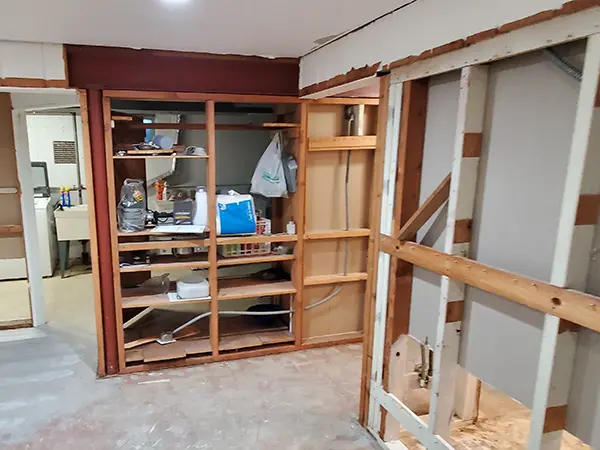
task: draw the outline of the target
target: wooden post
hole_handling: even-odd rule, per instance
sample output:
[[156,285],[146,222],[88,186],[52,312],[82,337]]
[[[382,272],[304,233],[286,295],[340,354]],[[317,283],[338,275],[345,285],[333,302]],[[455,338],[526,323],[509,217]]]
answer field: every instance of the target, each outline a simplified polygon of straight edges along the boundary
[[[389,90],[388,111],[386,126],[387,130],[385,144],[383,168],[380,222],[379,231],[383,234],[391,234],[393,227],[393,211],[395,191],[398,151],[398,143],[400,128],[400,120],[402,112],[402,85],[391,85]],[[374,322],[372,331],[373,337],[370,389],[370,393],[374,389],[382,387],[386,329],[386,318],[388,311],[388,293],[390,274],[390,258],[388,254],[378,251],[377,256],[376,274],[375,307],[373,315]],[[380,432],[381,418],[379,401],[370,394],[368,426],[376,432]]]
[[87,106],[89,122],[90,150],[91,157],[90,161],[94,182],[92,187],[94,199],[94,210],[98,251],[98,272],[95,276],[99,277],[100,282],[101,302],[106,374],[118,374],[119,368],[115,306],[113,279],[112,252],[110,226],[108,183],[104,134],[102,92],[98,90],[87,90]]
[[297,189],[293,201],[293,210],[294,218],[298,240],[295,247],[295,260],[293,264],[292,279],[296,292],[293,303],[294,315],[293,317],[294,323],[293,327],[295,339],[295,346],[300,347],[303,341],[304,294],[304,247],[306,222],[305,218],[306,202],[306,179],[307,165],[306,161],[308,142],[308,113],[309,107],[308,103],[304,102],[299,105],[299,122],[300,124],[296,158],[298,166],[297,179]]
[[373,183],[371,193],[371,200],[369,225],[370,229],[368,249],[367,276],[365,295],[365,304],[362,370],[359,412],[359,423],[367,427],[367,421],[369,402],[370,375],[371,371],[373,346],[373,324],[374,318],[377,269],[377,263],[379,251],[379,245],[382,191],[383,187],[383,166],[388,118],[389,86],[390,75],[385,75],[380,78],[380,91],[377,128],[377,144],[374,155],[373,174]]
[[[469,256],[471,236],[470,231],[474,208],[481,146],[487,85],[487,66],[470,66],[462,69],[458,112],[457,129],[455,138],[445,243],[444,248],[446,253]],[[441,289],[434,350],[433,377],[430,404],[430,417],[429,426],[433,433],[448,439],[450,432],[450,425],[454,412],[456,380],[462,318],[452,318],[453,322],[447,323],[448,303],[464,302],[465,284],[443,276],[441,282]],[[466,396],[477,397],[477,390],[472,388],[470,392],[465,392]]]
[[[409,221],[419,208],[421,179],[429,83],[427,78],[405,82],[403,86],[403,96],[402,115],[400,128],[395,197],[392,227],[393,236],[399,235],[401,228]],[[410,310],[413,278],[413,266],[409,263],[393,258],[390,264],[390,277],[388,291],[387,319],[383,368],[383,388],[400,399],[404,397],[406,386],[404,382],[405,374],[396,369],[393,374],[389,369],[390,359],[394,360],[393,368],[405,370],[408,356]],[[387,416],[384,410],[381,433],[381,437],[385,437],[385,427]],[[388,433],[387,437],[394,438],[393,433]],[[395,383],[392,377],[401,381]],[[390,390],[391,385],[395,388]]]
[[209,249],[209,287],[211,299],[210,304],[210,339],[213,357],[219,356],[219,349],[218,282],[217,253],[216,203],[216,150],[215,127],[215,102],[209,99],[206,103],[207,137],[207,151],[208,155],[207,168],[207,184],[208,218],[209,238],[210,242]]
[[[600,186],[598,179],[598,164],[600,160],[600,103],[598,75],[600,71],[600,35],[596,34],[588,38],[583,74],[580,89],[559,224],[551,278],[551,283],[557,286],[573,288],[585,293],[595,229],[599,212]],[[529,440],[529,449],[555,450],[560,448],[563,430],[566,424],[567,405],[577,341],[576,330],[557,317],[545,314],[541,349],[533,401]]]
[[99,376],[106,376],[106,371],[104,328],[102,312],[102,297],[101,292],[99,254],[98,237],[96,223],[96,205],[94,190],[94,172],[92,166],[92,156],[89,124],[88,103],[87,91],[83,90],[78,90],[79,95],[82,124],[83,157],[84,163],[89,222],[90,240],[90,256],[92,267],[92,277],[94,296],[97,349],[98,367],[97,371]]
[[124,370],[126,363],[124,343],[123,317],[122,312],[121,279],[118,249],[118,229],[117,206],[117,196],[115,182],[115,171],[113,153],[112,121],[111,112],[110,97],[103,97],[103,117],[104,139],[105,147],[103,151],[106,162],[106,169],[109,219],[109,228],[111,247],[111,260],[113,271],[113,287],[117,351],[120,371]]

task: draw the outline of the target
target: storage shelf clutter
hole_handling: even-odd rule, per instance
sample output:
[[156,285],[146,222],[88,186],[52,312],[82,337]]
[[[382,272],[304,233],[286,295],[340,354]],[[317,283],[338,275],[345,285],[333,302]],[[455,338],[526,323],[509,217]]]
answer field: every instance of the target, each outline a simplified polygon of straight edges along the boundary
[[[370,194],[376,123],[376,101],[365,99],[369,115],[368,135],[347,139],[344,120],[347,105],[286,100],[280,104],[266,103],[261,96],[248,96],[242,106],[210,100],[198,101],[196,113],[188,107],[173,111],[175,101],[164,102],[164,92],[155,99],[147,92],[131,107],[131,92],[122,100],[116,91],[104,99],[112,114],[105,115],[107,169],[115,293],[119,370],[123,373],[307,348],[316,340],[322,345],[357,341],[361,339],[368,239],[370,235],[367,199]],[[275,147],[278,157],[269,161],[282,167],[282,177],[270,177],[286,192],[257,190],[254,175]],[[342,152],[361,151],[348,167],[353,209],[346,212],[342,198],[344,190]],[[306,309],[339,285],[343,285],[342,295],[336,296],[325,306]],[[345,241],[349,246],[349,273],[341,273]],[[318,152],[309,153],[310,138],[320,142]],[[350,227],[339,220],[348,212]],[[348,104],[360,104],[361,100],[349,99]],[[147,104],[147,112],[140,112],[140,105]],[[326,138],[335,143],[326,148]]]

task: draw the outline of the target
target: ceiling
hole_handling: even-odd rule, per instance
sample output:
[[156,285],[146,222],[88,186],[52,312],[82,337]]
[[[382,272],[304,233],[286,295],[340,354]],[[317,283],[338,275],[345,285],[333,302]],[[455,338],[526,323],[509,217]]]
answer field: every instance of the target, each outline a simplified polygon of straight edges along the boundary
[[400,0],[354,1],[342,0],[55,0],[50,1],[30,0],[12,0],[2,2],[0,17],[0,39],[24,41],[98,45],[252,55],[300,57],[316,45],[314,41],[352,29],[394,9],[406,1]]

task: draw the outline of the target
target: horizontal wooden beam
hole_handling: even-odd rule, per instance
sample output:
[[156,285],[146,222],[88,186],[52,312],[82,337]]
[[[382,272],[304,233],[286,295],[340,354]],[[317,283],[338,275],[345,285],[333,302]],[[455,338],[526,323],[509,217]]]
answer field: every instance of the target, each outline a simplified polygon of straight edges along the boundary
[[337,239],[354,238],[369,237],[370,233],[370,229],[366,228],[357,228],[359,229],[340,230],[318,231],[309,232],[304,235],[304,239],[309,240],[324,240]]
[[467,258],[447,254],[413,242],[405,242],[396,240],[389,236],[381,235],[380,244],[381,250],[391,255],[433,272],[465,283],[482,290],[499,296],[541,312],[549,314],[596,331],[600,333],[600,298],[595,296],[555,286],[545,282],[497,269]]
[[450,191],[451,174],[449,173],[434,191],[410,218],[401,229],[399,233],[399,240],[406,240],[414,236],[417,232],[433,215],[448,199]]
[[21,225],[0,225],[0,235],[10,235],[19,234],[23,233],[23,226]]
[[310,138],[308,151],[325,151],[348,150],[374,150],[376,146],[376,136],[344,136],[332,137]]
[[[279,129],[298,128],[300,124],[292,123],[280,123],[270,122],[272,123],[252,124],[215,124],[215,130],[264,130]],[[155,129],[194,130],[204,130],[207,128],[207,124],[198,123],[131,123],[128,128],[137,129]]]
[[363,281],[367,280],[367,272],[358,272],[356,273],[349,273],[345,275],[341,274],[324,275],[310,276],[304,278],[304,286],[313,286],[342,283],[351,282]]

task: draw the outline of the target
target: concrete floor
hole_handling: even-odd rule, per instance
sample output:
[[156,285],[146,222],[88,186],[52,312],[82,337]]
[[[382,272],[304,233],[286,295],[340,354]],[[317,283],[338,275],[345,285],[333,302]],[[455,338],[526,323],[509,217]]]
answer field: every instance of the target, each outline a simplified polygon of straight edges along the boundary
[[[98,380],[89,364],[89,355],[94,352],[93,342],[82,341],[80,337],[51,325],[38,330],[18,330],[0,333],[0,446],[3,450],[32,449],[43,450],[174,449],[251,449],[364,450],[378,448],[356,421],[360,373],[361,345],[352,345],[179,369]],[[11,336],[29,339],[11,341]]]

